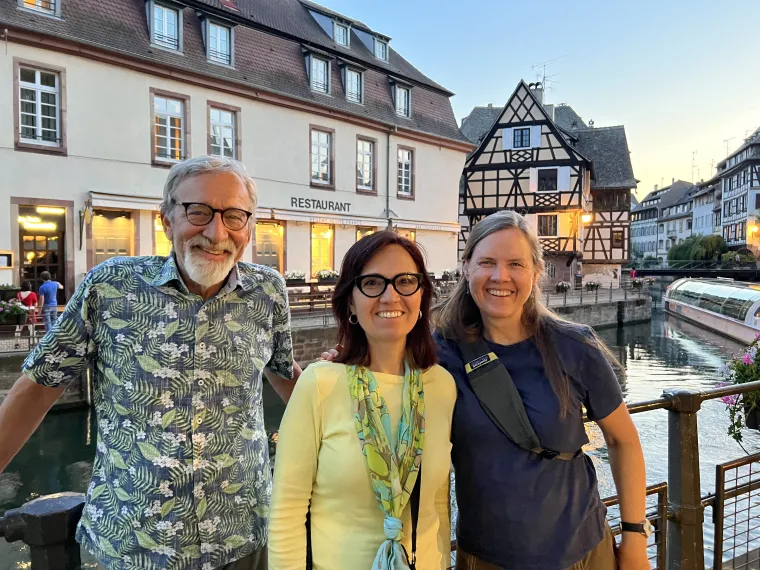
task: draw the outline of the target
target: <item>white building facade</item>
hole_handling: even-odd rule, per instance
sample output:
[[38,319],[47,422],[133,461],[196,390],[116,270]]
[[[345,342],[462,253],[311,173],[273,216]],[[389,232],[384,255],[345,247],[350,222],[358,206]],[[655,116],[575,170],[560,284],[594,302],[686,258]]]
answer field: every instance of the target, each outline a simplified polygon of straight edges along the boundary
[[[458,184],[467,151],[473,147],[458,130],[449,99],[452,94],[425,77],[389,47],[389,38],[345,17],[296,0],[283,0],[277,9],[288,15],[289,30],[256,28],[237,11],[209,1],[207,10],[190,9],[179,2],[148,1],[148,17],[141,3],[101,2],[95,23],[83,25],[83,0],[61,0],[49,14],[33,1],[15,0],[0,4],[0,31],[5,48],[0,58],[0,83],[11,87],[0,91],[0,204],[0,284],[37,283],[44,269],[64,284],[63,302],[91,267],[115,255],[166,255],[171,251],[157,216],[164,180],[171,165],[188,157],[213,154],[241,159],[256,180],[259,193],[255,240],[243,258],[287,271],[303,271],[308,278],[321,269],[338,269],[347,248],[369,232],[391,227],[421,244],[427,252],[429,269],[437,273],[457,265]],[[101,32],[99,43],[89,33]]]
[[703,184],[698,192],[693,197],[693,214],[692,231],[693,235],[711,235],[715,234],[720,235],[721,231],[720,216],[720,208],[716,213],[716,191],[718,190],[715,185]]

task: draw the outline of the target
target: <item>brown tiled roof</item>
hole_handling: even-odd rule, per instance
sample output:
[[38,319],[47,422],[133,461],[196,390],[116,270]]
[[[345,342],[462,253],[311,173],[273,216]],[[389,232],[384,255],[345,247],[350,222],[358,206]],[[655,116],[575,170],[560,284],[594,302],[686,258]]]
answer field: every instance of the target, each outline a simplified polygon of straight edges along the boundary
[[[225,7],[232,4],[227,0],[184,0],[185,5],[206,9],[217,15],[225,15],[241,24],[235,27],[234,40],[235,68],[209,63],[205,57],[200,21],[195,9],[186,8],[183,13],[183,50],[181,54],[150,45],[144,0],[61,0],[61,18],[57,19],[18,8],[15,0],[3,0],[0,4],[0,25],[53,36],[181,71],[193,73],[293,98],[399,127],[463,142],[468,142],[458,129],[447,91],[423,75],[391,48],[388,63],[376,59],[353,32],[350,49],[337,46],[313,18],[300,0],[234,0],[240,11]],[[321,48],[344,59],[356,61],[365,67],[365,104],[357,105],[346,101],[337,60],[332,59],[331,96],[314,93],[309,88],[302,49],[303,44]],[[393,107],[389,74],[412,83],[412,117],[408,119],[397,116]]]

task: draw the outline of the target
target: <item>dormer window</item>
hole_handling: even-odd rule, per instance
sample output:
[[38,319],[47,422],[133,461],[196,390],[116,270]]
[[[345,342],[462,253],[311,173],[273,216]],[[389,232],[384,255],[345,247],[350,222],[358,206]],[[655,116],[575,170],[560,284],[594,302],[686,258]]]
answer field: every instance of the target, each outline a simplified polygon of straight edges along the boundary
[[388,44],[382,41],[375,38],[374,43],[374,53],[375,57],[384,61],[388,61]]
[[24,8],[56,16],[60,15],[60,1],[54,0],[21,0],[20,6]]
[[207,47],[207,56],[210,61],[227,65],[232,65],[232,28],[212,22],[208,22]]
[[402,117],[409,118],[411,109],[411,94],[410,89],[398,85],[394,88],[396,89],[395,106],[397,115]]
[[345,73],[345,77],[346,99],[351,102],[362,104],[363,102],[363,72],[350,68],[346,68]]
[[310,58],[311,62],[310,69],[310,85],[312,90],[320,93],[329,94],[329,70],[330,66],[328,61],[312,55]]
[[180,50],[181,40],[180,36],[181,30],[181,12],[170,6],[157,3],[153,3],[151,37],[153,43],[159,46],[174,50]]
[[350,42],[349,35],[349,30],[348,26],[335,22],[334,27],[334,39],[337,44],[348,47]]

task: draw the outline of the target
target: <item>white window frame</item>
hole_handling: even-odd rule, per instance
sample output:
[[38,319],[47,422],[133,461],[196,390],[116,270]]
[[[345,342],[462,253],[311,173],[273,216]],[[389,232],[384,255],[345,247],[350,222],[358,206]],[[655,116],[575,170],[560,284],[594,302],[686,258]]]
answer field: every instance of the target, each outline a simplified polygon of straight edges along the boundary
[[[512,148],[516,150],[525,149],[531,148],[531,140],[532,140],[530,127],[515,127],[512,132]],[[527,145],[521,146],[514,146],[515,133],[519,130],[520,131],[528,131]]]
[[[554,238],[559,237],[559,219],[557,214],[538,214],[536,221],[536,231],[539,238]],[[555,234],[550,234],[542,235],[540,232],[541,226],[541,218],[554,218]]]
[[[309,81],[311,90],[315,92],[330,95],[330,62],[325,59],[311,55],[309,58]],[[324,89],[320,88],[321,84],[318,84],[316,78],[317,75],[315,67],[318,63],[324,65],[324,71],[325,75],[324,80]]]
[[397,195],[405,197],[414,197],[413,181],[414,165],[414,151],[406,148],[397,148]]
[[[156,46],[173,51],[182,51],[182,28],[183,24],[182,15],[182,10],[160,2],[151,2],[150,7],[150,17],[151,43]],[[168,20],[164,17],[163,22],[163,30],[156,30],[156,12],[159,8],[164,11],[164,16],[168,13],[174,13],[176,20],[176,45],[167,41],[159,39],[157,34],[159,33],[163,36],[168,37],[165,32],[167,31],[167,24]]]
[[[210,155],[223,157],[237,159],[236,139],[237,135],[237,113],[233,111],[216,107],[212,105],[209,108],[209,133],[210,141],[209,143]],[[224,154],[224,146],[223,141],[228,138],[231,142],[232,155]],[[225,116],[231,116],[231,122],[227,123],[223,120]],[[214,136],[218,136],[220,144],[214,144]],[[219,114],[219,120],[215,122],[214,117],[215,112]],[[218,147],[220,152],[214,152],[214,147]]]
[[378,39],[379,38],[374,38],[374,54],[376,58],[386,62],[388,61],[389,48],[388,43]]
[[[207,59],[214,63],[230,66],[233,66],[233,28],[213,21],[209,20],[207,24],[207,47],[206,51]],[[221,50],[222,44],[222,39],[219,34],[219,30],[226,33],[227,49],[226,53]]]
[[[19,91],[17,95],[19,99],[19,142],[44,146],[57,147],[62,146],[61,127],[61,78],[60,73],[37,68],[33,66],[21,65],[19,69]],[[43,118],[51,119],[50,115],[42,115],[42,94],[53,94],[55,98],[55,141],[42,139],[43,130],[51,133],[53,129],[42,129]],[[24,116],[32,116],[32,114],[24,112],[23,107],[24,103],[31,103],[31,101],[23,99],[21,95],[24,90],[34,92],[35,120],[35,138],[28,138],[23,135],[24,124],[22,120]],[[41,84],[41,73],[55,76],[55,87],[46,86]],[[21,75],[24,70],[35,72],[35,83],[26,82],[21,80]],[[53,107],[48,102],[44,106]]]
[[[350,47],[350,28],[348,25],[340,23],[334,21],[333,36],[334,41],[339,45],[346,47]],[[346,41],[345,43],[338,41],[338,31],[340,27],[346,30]]]
[[[353,103],[362,104],[364,103],[364,72],[355,69],[345,68],[345,75],[346,100]],[[351,84],[352,86],[351,78],[352,74],[357,77],[358,89],[357,97],[352,97]]]
[[[153,107],[154,115],[153,119],[155,132],[153,142],[156,160],[175,163],[181,161],[187,156],[185,145],[185,137],[187,126],[185,123],[186,103],[184,100],[161,95],[154,94]],[[180,154],[179,158],[174,158],[168,155],[171,147],[169,143],[178,138],[171,135],[170,119],[176,119],[177,117],[180,121],[180,134],[179,138],[180,144]],[[158,147],[158,127],[166,127],[166,146],[162,147]],[[166,101],[167,112],[158,112],[157,101],[162,99]],[[180,113],[175,113],[168,111],[169,106],[169,102],[180,104]],[[165,155],[160,155],[158,151],[159,148],[166,148]],[[159,118],[164,119],[166,124],[159,123]]]
[[395,110],[397,115],[401,117],[408,118],[411,116],[411,89],[397,85],[395,87],[396,92],[395,101]]
[[[548,168],[540,168],[536,169],[536,192],[541,193],[552,193],[560,191],[560,168],[556,167],[550,167]],[[539,173],[544,171],[555,171],[557,179],[556,189],[552,190],[540,190],[538,181]]]
[[[310,154],[311,166],[311,185],[330,186],[333,184],[332,160],[332,151],[333,133],[312,127],[310,136],[311,150]],[[327,181],[323,180],[319,175],[321,172],[321,164],[323,159],[326,159],[327,171]],[[320,135],[327,137],[326,143],[320,139]],[[318,176],[315,177],[315,165]]]
[[[365,139],[357,138],[357,189],[362,191],[375,192],[374,166],[375,154],[375,142]],[[360,184],[359,179],[359,174],[369,172],[369,184]],[[369,145],[369,150],[362,148]]]
[[18,0],[18,6],[23,9],[38,13],[56,17],[60,17],[62,0]]

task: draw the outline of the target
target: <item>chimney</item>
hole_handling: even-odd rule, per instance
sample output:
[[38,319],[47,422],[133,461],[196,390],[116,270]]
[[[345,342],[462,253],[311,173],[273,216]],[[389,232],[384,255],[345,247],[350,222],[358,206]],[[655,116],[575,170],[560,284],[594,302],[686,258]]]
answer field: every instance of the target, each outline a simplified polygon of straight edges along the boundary
[[490,102],[488,105],[488,108],[492,108],[493,106],[492,102],[491,104]]
[[544,89],[542,84],[540,82],[536,83],[530,83],[529,87],[531,91],[536,98],[540,104],[543,104],[544,96]]
[[555,106],[552,104],[545,104],[544,107],[545,110],[550,119],[553,121],[555,120]]
[[675,178],[673,176],[672,180],[672,184],[676,183],[675,182]]
[[654,186],[654,190],[655,192],[658,191],[658,186],[656,183]]

